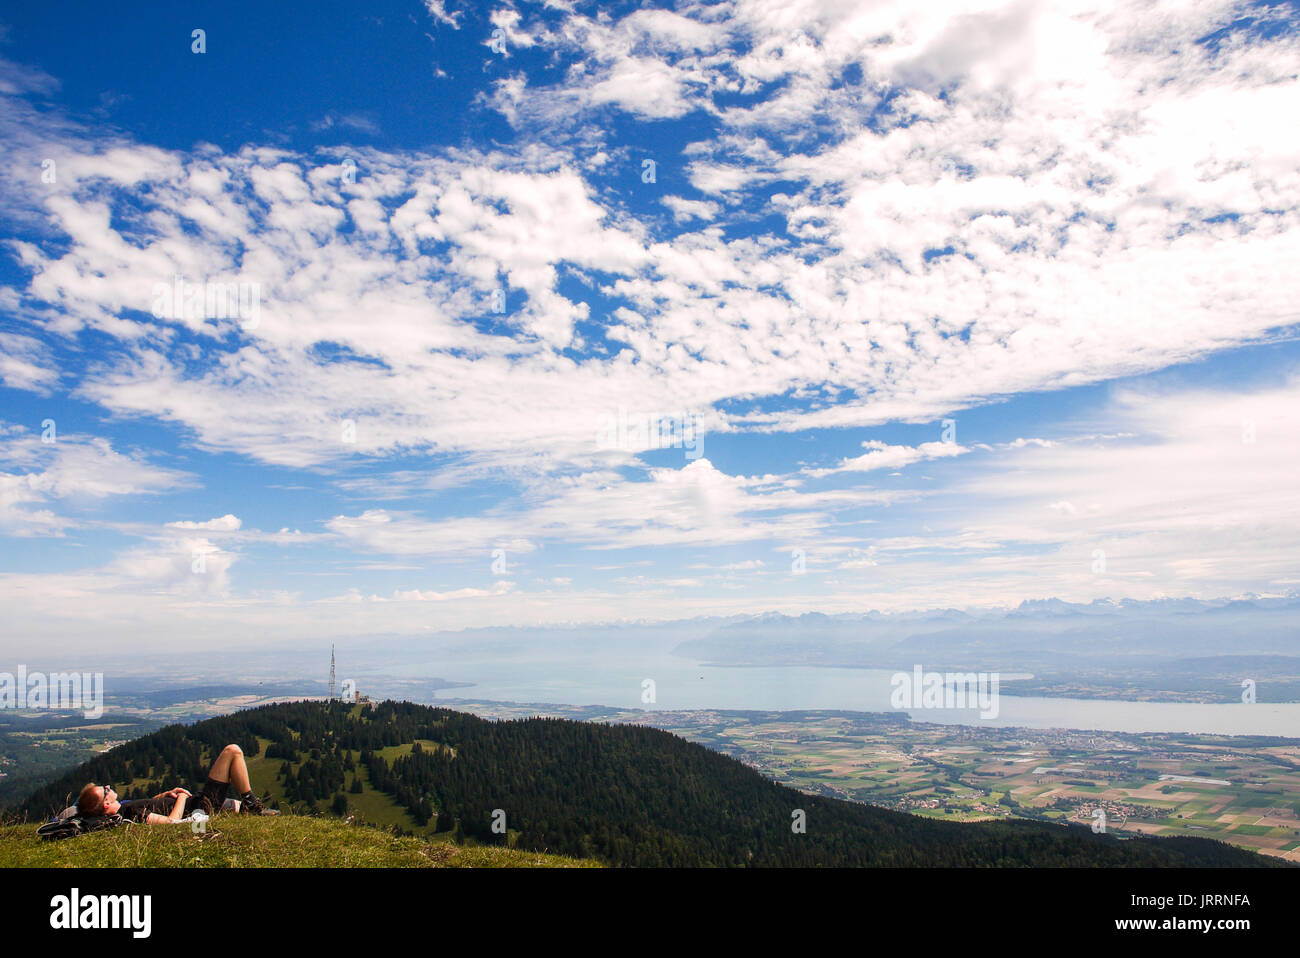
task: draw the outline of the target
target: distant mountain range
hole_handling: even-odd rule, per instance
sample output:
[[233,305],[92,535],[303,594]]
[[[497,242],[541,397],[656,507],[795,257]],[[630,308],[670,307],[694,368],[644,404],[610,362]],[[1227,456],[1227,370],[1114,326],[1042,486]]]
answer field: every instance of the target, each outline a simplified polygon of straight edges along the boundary
[[1300,701],[1300,596],[1208,600],[1096,601],[1082,605],[1055,599],[1027,601],[1010,610],[967,611],[946,609],[906,613],[763,615],[723,624],[705,636],[681,642],[673,651],[717,665],[748,666],[810,665],[910,670],[916,664],[942,669],[1033,673],[1034,679],[1008,683],[1001,690],[1007,694],[1067,694],[1092,697],[1123,697],[1128,694],[1188,701],[1233,701],[1239,698],[1242,678],[1256,681],[1261,702]]

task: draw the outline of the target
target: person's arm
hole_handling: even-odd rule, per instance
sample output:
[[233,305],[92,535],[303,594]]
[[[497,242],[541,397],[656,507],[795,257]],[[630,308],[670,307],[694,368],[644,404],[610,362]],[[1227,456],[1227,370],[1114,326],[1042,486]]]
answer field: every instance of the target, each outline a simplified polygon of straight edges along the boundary
[[189,793],[182,789],[176,789],[183,794],[177,794],[175,804],[169,817],[152,812],[147,815],[146,824],[178,823],[183,816],[186,798]]

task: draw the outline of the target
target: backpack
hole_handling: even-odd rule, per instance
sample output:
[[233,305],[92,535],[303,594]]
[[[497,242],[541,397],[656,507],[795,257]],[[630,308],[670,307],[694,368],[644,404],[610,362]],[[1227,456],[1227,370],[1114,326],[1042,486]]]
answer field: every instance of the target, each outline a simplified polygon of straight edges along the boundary
[[71,806],[38,828],[37,833],[39,838],[47,840],[57,840],[74,837],[107,828],[113,828],[124,824],[124,819],[120,814],[108,815],[85,816],[78,814],[75,806]]

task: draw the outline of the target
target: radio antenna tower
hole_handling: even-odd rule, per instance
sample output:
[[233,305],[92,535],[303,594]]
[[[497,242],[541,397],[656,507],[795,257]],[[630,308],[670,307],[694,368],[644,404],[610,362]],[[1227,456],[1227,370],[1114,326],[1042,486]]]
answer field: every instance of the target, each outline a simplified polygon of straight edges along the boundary
[[328,692],[328,700],[334,700],[336,696],[336,682],[335,659],[335,652],[333,644],[331,647],[331,662]]

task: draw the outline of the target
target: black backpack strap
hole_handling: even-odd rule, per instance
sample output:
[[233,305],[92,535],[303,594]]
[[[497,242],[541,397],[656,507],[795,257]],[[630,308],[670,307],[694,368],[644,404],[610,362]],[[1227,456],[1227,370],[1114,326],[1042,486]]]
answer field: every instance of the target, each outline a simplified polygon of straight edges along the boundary
[[82,833],[81,820],[75,816],[70,818],[53,820],[44,824],[37,829],[38,838],[49,840],[55,840],[73,837]]
[[124,823],[123,817],[119,814],[96,816],[82,819],[82,829],[86,832],[92,832],[107,828],[112,828],[120,826]]
[[112,815],[90,816],[75,815],[67,818],[51,820],[37,828],[37,837],[49,840],[57,840],[69,838],[108,828],[114,828],[124,824],[125,820],[118,814]]

